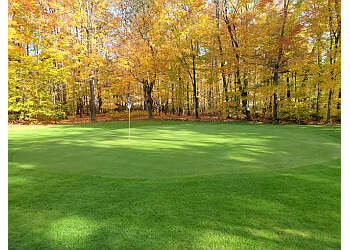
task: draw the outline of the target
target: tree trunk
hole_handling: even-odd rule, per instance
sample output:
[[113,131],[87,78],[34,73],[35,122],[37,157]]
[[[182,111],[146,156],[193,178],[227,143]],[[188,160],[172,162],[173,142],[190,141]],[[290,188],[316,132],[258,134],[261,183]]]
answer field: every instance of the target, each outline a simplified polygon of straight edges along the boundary
[[174,83],[171,83],[171,99],[172,107],[171,111],[172,109],[172,114],[175,114],[175,110],[174,95],[175,91],[174,90]]
[[[239,93],[237,93],[237,87],[240,92],[242,89],[240,75],[240,70],[238,64],[236,67],[235,78],[236,76],[235,83],[235,98],[236,112],[236,116],[237,120],[239,118],[238,115],[240,105],[241,101],[241,99]],[[237,60],[239,60],[238,58]]]
[[90,103],[91,117],[91,121],[95,121],[96,112],[95,101],[95,82],[93,77],[90,81],[90,89],[91,99]]
[[199,119],[198,109],[199,107],[197,94],[196,79],[196,71],[195,62],[195,58],[193,55],[192,59],[193,65],[193,94],[195,105],[195,115],[196,119]]
[[98,107],[98,113],[102,114],[103,113],[102,104],[103,106],[102,99],[101,97],[98,97],[98,105],[99,109]]
[[244,86],[243,84],[241,92],[242,100],[242,106],[244,109],[244,114],[246,115],[245,119],[248,120],[251,118],[249,109],[248,104],[248,94],[247,90],[248,84],[248,78],[247,80],[245,73],[244,75]]
[[[95,82],[94,77],[90,77],[93,73],[93,69],[91,69],[90,74],[89,84],[90,88],[90,107],[91,117],[91,121],[95,121],[96,110],[95,103]],[[90,32],[91,28],[89,27],[86,28],[87,40],[87,47],[89,55],[92,53],[90,37]]]
[[294,77],[294,98],[296,103],[297,101],[296,95],[297,93],[296,94],[297,90],[297,72],[295,72]]
[[145,104],[149,119],[153,117],[152,113],[153,105],[152,94],[153,82],[148,82],[148,80],[144,80],[142,81],[143,85],[144,95],[145,100]]
[[320,89],[318,86],[317,92],[316,107],[316,112],[317,118],[316,118],[318,121],[319,117],[319,105],[320,93]]
[[275,122],[277,119],[277,94],[278,93],[274,92],[273,97],[273,116],[272,120]]
[[325,123],[326,124],[328,124],[330,120],[330,108],[331,104],[332,90],[329,90],[329,95],[327,109],[327,117]]
[[191,112],[190,114],[190,109],[189,94],[189,86],[187,83],[187,92],[186,90],[187,96],[187,100],[186,98],[187,102],[187,115],[190,116]]
[[[224,69],[225,64],[223,60],[224,60],[223,53],[222,45],[221,42],[220,37],[218,34],[217,38],[219,46],[220,58],[220,63],[222,79],[224,90],[225,101],[228,102],[228,89],[226,75]],[[214,1],[216,6],[216,11],[217,27],[218,31],[220,28],[220,18],[219,5],[219,1]],[[228,113],[227,114],[228,116]]]
[[[282,47],[281,47],[278,54],[277,61],[275,64],[274,75],[273,77],[275,86],[277,86],[279,78],[278,71],[280,68],[280,62],[282,58],[283,54],[283,52]],[[288,11],[288,8],[290,0],[284,0],[284,17],[281,31],[280,38],[283,38],[284,36],[286,23]],[[275,90],[273,96],[274,97],[273,102],[273,116],[272,120],[275,122],[277,119],[277,90]]]
[[[273,115],[272,119],[274,123],[277,119],[277,93],[275,89],[273,96]],[[279,85],[278,84],[278,77],[279,77],[277,72],[275,72],[273,77],[275,86]]]

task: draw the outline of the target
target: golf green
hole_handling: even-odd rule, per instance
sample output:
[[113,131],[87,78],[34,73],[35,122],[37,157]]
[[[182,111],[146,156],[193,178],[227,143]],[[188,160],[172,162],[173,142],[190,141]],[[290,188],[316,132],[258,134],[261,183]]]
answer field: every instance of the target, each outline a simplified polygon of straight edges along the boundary
[[8,128],[9,171],[9,249],[54,249],[67,247],[77,249],[280,249],[335,249],[340,247],[340,126],[273,125],[265,124],[137,120],[131,122],[131,140],[128,139],[128,122],[106,122],[71,125]]
[[31,168],[54,172],[86,174],[110,177],[169,177],[199,175],[226,174],[289,168],[324,162],[340,157],[340,146],[332,137],[326,136],[321,132],[327,128],[312,128],[305,126],[283,126],[221,123],[136,121],[132,123],[131,134],[132,139],[128,140],[128,122],[110,123],[99,123],[65,126],[54,126],[35,128],[9,129],[9,160],[11,164],[23,168]]

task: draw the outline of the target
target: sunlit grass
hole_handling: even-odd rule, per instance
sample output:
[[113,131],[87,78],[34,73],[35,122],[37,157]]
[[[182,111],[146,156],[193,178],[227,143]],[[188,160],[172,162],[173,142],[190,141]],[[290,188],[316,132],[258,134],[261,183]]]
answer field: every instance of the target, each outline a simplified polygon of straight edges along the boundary
[[59,248],[94,249],[219,249],[251,248],[256,249],[331,249],[340,248],[340,126],[291,126],[157,121],[138,121],[132,123],[131,140],[128,140],[127,122],[89,124],[9,129],[9,249],[55,249]]

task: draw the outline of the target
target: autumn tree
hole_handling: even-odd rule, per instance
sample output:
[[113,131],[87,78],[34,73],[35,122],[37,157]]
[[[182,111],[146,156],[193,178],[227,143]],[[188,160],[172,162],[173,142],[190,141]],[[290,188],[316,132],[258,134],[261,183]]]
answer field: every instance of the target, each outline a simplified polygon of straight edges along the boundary
[[131,97],[135,108],[146,109],[149,118],[153,117],[153,111],[192,115],[197,118],[202,114],[219,116],[223,118],[284,120],[296,122],[321,121],[325,122],[340,121],[341,103],[340,65],[341,61],[341,4],[339,0],[308,0],[302,1],[280,0],[211,0],[168,0],[82,0],[76,1],[60,0],[10,0],[9,4],[8,21],[8,104],[9,119],[35,122],[39,119],[60,119],[71,116],[91,115],[91,120],[95,121],[97,113],[108,112],[114,113],[124,111],[127,99]]
[[156,37],[155,23],[158,17],[159,10],[157,5],[155,2],[147,0],[138,0],[133,2],[125,1],[120,1],[121,13],[124,19],[121,33],[124,37],[120,39],[122,46],[116,48],[116,63],[121,64],[127,74],[129,74],[142,85],[145,104],[148,114],[148,118],[152,118],[153,105],[152,92],[159,73],[160,55],[158,46],[153,39]]

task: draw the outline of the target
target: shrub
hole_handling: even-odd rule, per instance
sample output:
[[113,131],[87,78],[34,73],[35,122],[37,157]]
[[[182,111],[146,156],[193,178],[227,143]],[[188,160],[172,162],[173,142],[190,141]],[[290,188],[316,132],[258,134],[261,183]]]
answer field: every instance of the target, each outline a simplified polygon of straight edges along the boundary
[[[111,110],[107,113],[114,118],[128,118],[129,116],[129,110],[127,110],[119,112],[115,110]],[[130,115],[131,118],[135,117],[146,116],[147,116],[147,111],[139,110],[131,110]]]
[[[131,111],[130,116],[133,117],[147,116],[148,115],[147,111],[141,110],[134,110],[136,111]],[[128,116],[128,113],[127,114]]]
[[282,120],[291,121],[301,123],[307,123],[307,122],[310,117],[310,113],[308,108],[306,104],[301,103],[297,103],[295,104],[288,104],[283,107],[280,112],[280,116]]

